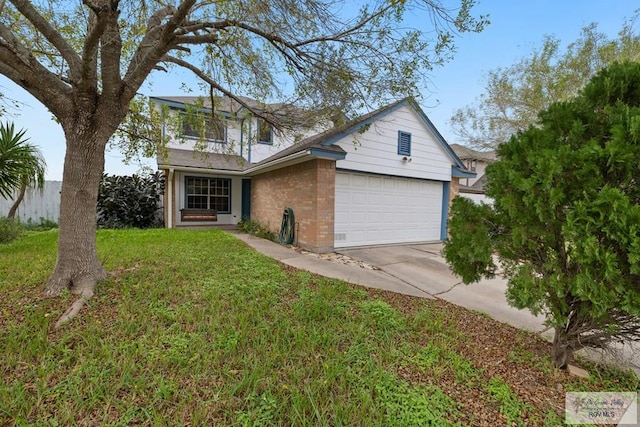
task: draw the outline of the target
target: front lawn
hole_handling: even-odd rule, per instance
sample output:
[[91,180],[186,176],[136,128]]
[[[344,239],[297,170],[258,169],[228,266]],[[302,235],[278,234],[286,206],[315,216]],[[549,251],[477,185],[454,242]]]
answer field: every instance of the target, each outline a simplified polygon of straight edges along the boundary
[[370,290],[290,268],[259,254],[229,234],[217,231],[137,230],[101,230],[98,235],[99,257],[113,276],[99,285],[95,296],[73,322],[54,332],[53,324],[75,298],[42,299],[40,293],[55,262],[56,231],[33,233],[0,249],[0,424],[69,425],[358,425],[404,426],[411,425],[560,425],[566,391],[600,390],[635,391],[638,387],[636,376],[603,370],[585,381],[554,370],[548,357],[550,345],[533,334],[523,332],[450,304]]

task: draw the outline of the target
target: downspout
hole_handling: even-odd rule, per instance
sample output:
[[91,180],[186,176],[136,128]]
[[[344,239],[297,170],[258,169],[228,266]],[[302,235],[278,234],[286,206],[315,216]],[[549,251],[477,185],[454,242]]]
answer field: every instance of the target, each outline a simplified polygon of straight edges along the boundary
[[248,158],[247,160],[250,165],[251,161],[251,149],[252,125],[252,121],[250,118],[249,122],[248,131],[248,139],[247,143],[248,149]]
[[[173,229],[173,189],[174,169],[170,167],[169,169],[167,187],[167,199],[169,199],[164,202],[167,208],[167,224],[165,224],[166,228]],[[166,122],[163,114],[162,121],[162,139],[163,147],[166,143]]]
[[442,201],[441,220],[440,240],[445,241],[448,239],[448,228],[449,206],[451,183],[447,181],[442,183],[443,187]]
[[170,167],[169,172],[167,190],[167,196],[168,200],[167,202],[168,206],[167,217],[167,228],[173,228],[173,189],[174,169]]
[[244,127],[244,119],[243,117],[240,121],[241,126],[240,131],[241,131],[240,138],[240,156],[243,157],[244,157],[243,149],[244,149],[243,145]]

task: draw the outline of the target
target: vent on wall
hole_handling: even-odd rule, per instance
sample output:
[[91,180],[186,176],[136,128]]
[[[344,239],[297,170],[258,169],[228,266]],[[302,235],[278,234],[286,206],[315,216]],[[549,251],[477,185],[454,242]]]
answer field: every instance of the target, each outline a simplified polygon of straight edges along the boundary
[[345,241],[346,239],[346,233],[335,233],[334,236],[334,241]]

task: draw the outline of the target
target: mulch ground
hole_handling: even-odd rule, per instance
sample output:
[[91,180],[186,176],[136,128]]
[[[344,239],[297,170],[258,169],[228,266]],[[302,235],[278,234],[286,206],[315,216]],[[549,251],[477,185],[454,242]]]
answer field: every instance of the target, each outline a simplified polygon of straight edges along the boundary
[[[526,406],[521,413],[521,422],[528,426],[545,425],[545,416],[551,409],[564,421],[565,394],[568,390],[601,391],[604,385],[601,381],[578,378],[565,371],[553,368],[549,361],[552,345],[537,334],[523,331],[480,314],[441,300],[428,301],[436,309],[448,313],[448,322],[464,334],[464,339],[457,340],[454,351],[472,362],[475,370],[482,373],[478,379],[470,384],[462,384],[456,381],[452,373],[436,377],[405,368],[398,370],[398,375],[411,383],[420,383],[436,385],[446,394],[462,405],[466,425],[488,426],[509,425],[507,417],[501,413],[499,402],[491,397],[484,389],[490,378],[499,376]],[[383,293],[385,299],[407,314],[421,305],[417,298],[385,292],[373,291]],[[430,338],[425,336],[418,344],[425,345],[429,343]],[[573,360],[572,365],[581,366],[580,362]],[[592,376],[598,378],[599,372],[591,372]]]

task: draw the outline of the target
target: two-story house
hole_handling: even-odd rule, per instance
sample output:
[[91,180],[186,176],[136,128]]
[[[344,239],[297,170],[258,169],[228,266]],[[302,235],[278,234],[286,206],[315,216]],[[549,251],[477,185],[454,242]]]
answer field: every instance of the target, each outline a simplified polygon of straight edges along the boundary
[[472,178],[464,178],[460,180],[459,194],[472,200],[478,203],[482,202],[491,203],[490,199],[485,196],[485,188],[486,179],[485,170],[488,165],[496,161],[496,155],[495,151],[479,151],[457,144],[451,144],[451,147],[462,162],[469,171],[473,172],[477,175]]
[[[293,208],[296,220],[296,244],[314,251],[325,252],[336,248],[396,243],[438,241],[445,238],[449,203],[456,191],[459,179],[473,177],[417,104],[412,99],[404,99],[339,126],[325,130],[329,122],[310,123],[297,116],[291,118],[300,123],[299,131],[288,135],[281,135],[260,124],[260,118],[246,113],[228,101],[227,108],[215,107],[222,119],[210,124],[214,129],[205,134],[205,154],[193,150],[202,139],[186,124],[181,127],[181,135],[176,135],[168,145],[165,155],[158,156],[158,167],[165,172],[165,222],[168,227],[235,224],[242,218],[249,218],[278,231],[284,208]],[[158,97],[154,101],[168,105],[179,115],[195,98]],[[294,110],[288,110],[292,116],[299,114]],[[267,110],[274,106],[264,105]]]

